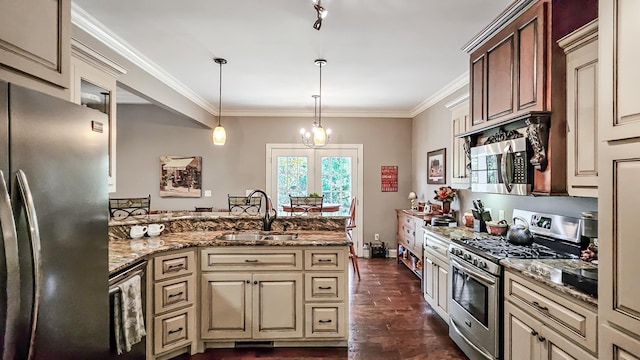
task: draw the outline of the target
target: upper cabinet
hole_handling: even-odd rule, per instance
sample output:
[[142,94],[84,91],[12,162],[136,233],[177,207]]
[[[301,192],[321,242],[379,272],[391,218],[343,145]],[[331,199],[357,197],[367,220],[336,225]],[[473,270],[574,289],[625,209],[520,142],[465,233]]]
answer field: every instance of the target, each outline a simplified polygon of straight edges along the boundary
[[597,19],[590,23],[561,39],[559,43],[566,53],[567,72],[566,76],[567,82],[567,191],[570,196],[577,196],[598,197],[598,120],[597,111],[598,89],[598,30]]
[[471,125],[469,113],[469,107],[468,94],[445,105],[451,111],[452,121],[452,187],[465,189],[470,187],[469,169],[467,165],[470,164],[468,138],[462,138],[457,136],[471,130]]
[[70,8],[71,0],[2,0],[0,4],[0,64],[7,68],[0,67],[0,76],[12,82],[56,95],[61,96],[69,86],[69,77],[68,73],[70,57]]
[[468,133],[477,135],[486,131],[485,135],[495,135],[495,129],[506,131],[521,127],[527,127],[526,132],[535,153],[532,163],[536,168],[533,177],[532,193],[538,195],[567,195],[566,125],[566,61],[564,52],[557,43],[559,39],[595,19],[598,14],[598,0],[517,0],[476,36],[463,48],[470,56],[470,117],[471,127]]
[[116,125],[117,121],[116,112],[116,94],[117,78],[127,72],[124,68],[96,52],[74,39],[72,43],[71,76],[71,101],[107,114],[109,121],[107,129],[109,136],[109,192],[116,192]]

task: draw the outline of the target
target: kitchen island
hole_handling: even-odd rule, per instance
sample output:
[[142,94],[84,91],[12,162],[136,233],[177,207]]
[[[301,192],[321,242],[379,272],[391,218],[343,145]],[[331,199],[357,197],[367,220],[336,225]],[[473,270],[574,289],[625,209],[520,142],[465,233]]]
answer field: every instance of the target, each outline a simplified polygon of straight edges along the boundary
[[[273,224],[274,231],[261,231],[262,218],[254,215],[232,215],[228,213],[155,214],[151,216],[110,222],[109,269],[112,275],[144,260],[148,260],[146,296],[147,359],[168,359],[186,351],[192,354],[203,352],[206,348],[248,346],[348,346],[348,258],[350,241],[347,237],[344,228],[346,217],[308,216],[278,218]],[[165,232],[159,236],[142,238],[145,246],[133,250],[128,235],[131,225],[165,224]],[[160,246],[149,246],[149,240],[162,241]]]

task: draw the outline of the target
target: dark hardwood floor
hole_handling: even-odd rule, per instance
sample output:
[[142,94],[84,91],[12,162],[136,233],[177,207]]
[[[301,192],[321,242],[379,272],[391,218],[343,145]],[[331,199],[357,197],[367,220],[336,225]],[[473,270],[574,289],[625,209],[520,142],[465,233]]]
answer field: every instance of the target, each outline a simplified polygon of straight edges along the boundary
[[396,263],[396,259],[360,259],[359,264],[362,280],[354,279],[352,267],[350,274],[350,309],[349,346],[345,348],[294,348],[254,349],[209,349],[205,353],[192,356],[183,355],[175,359],[184,360],[234,360],[259,358],[272,360],[285,359],[311,360],[316,359],[401,360],[409,359],[414,360],[426,359],[441,360],[467,358],[448,337],[448,328],[445,322],[440,319],[424,300],[418,279],[402,265]]

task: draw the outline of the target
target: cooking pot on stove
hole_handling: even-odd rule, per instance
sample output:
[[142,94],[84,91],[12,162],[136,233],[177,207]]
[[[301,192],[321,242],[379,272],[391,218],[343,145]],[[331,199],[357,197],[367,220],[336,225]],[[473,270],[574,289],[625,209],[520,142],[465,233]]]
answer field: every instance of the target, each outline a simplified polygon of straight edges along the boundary
[[[530,244],[533,240],[533,236],[530,231],[528,222],[522,217],[517,216],[513,218],[513,225],[511,225],[507,233],[507,238],[509,242],[518,245],[526,245]],[[516,220],[518,220],[524,224],[516,224]]]

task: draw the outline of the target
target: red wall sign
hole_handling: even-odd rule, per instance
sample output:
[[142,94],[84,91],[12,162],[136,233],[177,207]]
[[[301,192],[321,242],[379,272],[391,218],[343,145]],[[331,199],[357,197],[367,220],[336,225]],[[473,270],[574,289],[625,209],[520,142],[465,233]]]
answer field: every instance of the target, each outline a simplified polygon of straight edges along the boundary
[[398,192],[398,166],[381,166],[381,192]]

